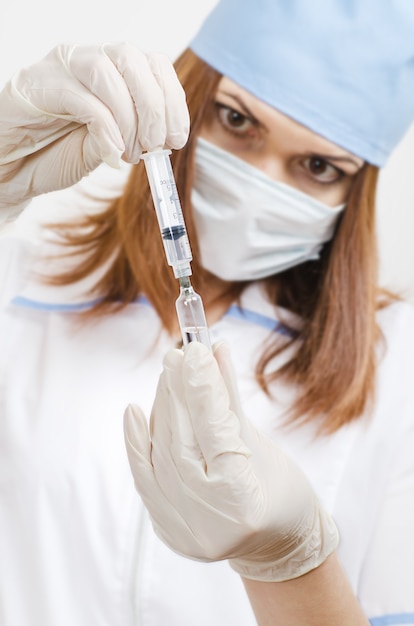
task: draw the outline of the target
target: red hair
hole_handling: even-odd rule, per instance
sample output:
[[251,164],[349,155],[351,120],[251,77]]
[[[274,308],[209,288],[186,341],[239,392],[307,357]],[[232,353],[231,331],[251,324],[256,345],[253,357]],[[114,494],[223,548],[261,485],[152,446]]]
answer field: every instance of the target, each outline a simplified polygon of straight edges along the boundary
[[[320,259],[303,264],[266,280],[268,293],[276,304],[298,314],[302,320],[301,331],[287,344],[295,347],[293,355],[281,369],[271,371],[273,358],[288,346],[276,337],[264,349],[256,368],[257,379],[264,390],[269,393],[272,381],[280,376],[298,385],[298,392],[291,419],[306,420],[322,418],[321,427],[325,432],[332,432],[361,415],[374,395],[376,367],[376,345],[380,335],[376,320],[379,298],[377,286],[377,258],[375,220],[375,194],[378,169],[366,164],[356,176],[344,211],[331,242],[325,246]],[[85,316],[91,316],[123,308],[142,292],[150,300],[166,329],[171,332],[175,321],[175,300],[177,296],[177,282],[166,261],[143,163],[133,167],[123,195],[111,203],[105,211],[72,224],[60,224],[57,229],[79,257],[79,263],[68,273],[54,277],[54,284],[65,284],[77,281],[106,265],[108,259],[113,259],[92,291],[100,300]],[[195,140],[214,97],[221,75],[187,49],[176,62],[176,70],[186,92],[191,121],[192,134],[185,148],[173,154],[172,159],[179,194],[193,251],[194,286],[201,292],[208,276],[198,261],[196,237],[191,212],[191,194]],[[246,283],[233,285],[226,296],[230,302],[240,295]]]

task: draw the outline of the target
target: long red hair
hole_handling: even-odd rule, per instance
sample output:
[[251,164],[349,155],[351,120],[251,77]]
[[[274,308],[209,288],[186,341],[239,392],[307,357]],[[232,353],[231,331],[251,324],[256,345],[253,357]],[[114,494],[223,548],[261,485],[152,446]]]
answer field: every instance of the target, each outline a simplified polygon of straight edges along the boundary
[[[303,322],[299,333],[287,344],[280,345],[276,337],[264,350],[257,363],[256,376],[263,389],[269,394],[272,381],[281,376],[298,385],[297,401],[292,408],[291,420],[321,419],[321,430],[332,432],[361,415],[375,394],[376,348],[380,335],[376,320],[377,308],[381,306],[377,286],[377,258],[375,216],[375,194],[378,169],[366,164],[357,175],[332,241],[325,246],[319,260],[306,263],[265,280],[269,295],[276,304],[298,314]],[[65,284],[78,281],[98,269],[106,268],[93,290],[100,299],[86,317],[109,312],[124,307],[142,293],[150,300],[167,330],[171,332],[175,321],[175,300],[177,296],[177,282],[166,262],[144,166],[141,162],[133,167],[123,194],[109,205],[105,211],[89,216],[76,223],[58,225],[59,232],[79,257],[79,262],[67,273],[53,278],[54,284]],[[196,237],[191,212],[191,194],[195,140],[215,94],[221,75],[187,49],[176,62],[177,73],[186,92],[191,121],[191,136],[185,148],[172,154],[172,162],[193,253],[194,286],[201,292],[208,276],[199,263]],[[294,343],[293,355],[280,370],[271,367],[275,356]],[[231,287],[228,295],[229,301],[238,297],[246,284],[241,283]]]

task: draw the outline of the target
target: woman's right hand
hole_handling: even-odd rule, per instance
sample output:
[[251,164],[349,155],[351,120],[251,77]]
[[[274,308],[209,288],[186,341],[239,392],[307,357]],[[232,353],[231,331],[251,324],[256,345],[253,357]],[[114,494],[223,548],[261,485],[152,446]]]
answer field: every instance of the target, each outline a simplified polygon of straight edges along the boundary
[[33,196],[71,186],[103,162],[117,168],[121,158],[130,163],[137,163],[142,151],[165,147],[180,149],[186,142],[189,130],[189,117],[184,94],[172,64],[166,56],[155,54],[145,54],[129,43],[85,46],[79,45],[58,45],[43,60],[17,73],[6,85],[0,95],[0,205],[7,206],[22,204]]

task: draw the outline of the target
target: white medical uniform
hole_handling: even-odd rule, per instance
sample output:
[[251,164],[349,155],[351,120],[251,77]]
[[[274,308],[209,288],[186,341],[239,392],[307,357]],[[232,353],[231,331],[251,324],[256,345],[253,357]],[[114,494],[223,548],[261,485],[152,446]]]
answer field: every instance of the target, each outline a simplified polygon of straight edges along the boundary
[[[201,564],[175,555],[158,540],[133,485],[123,439],[123,411],[129,402],[140,404],[149,416],[164,353],[175,343],[161,328],[156,313],[143,298],[117,314],[79,325],[76,312],[89,304],[82,285],[59,288],[43,285],[34,274],[55,264],[39,264],[36,257],[49,249],[33,240],[36,206],[45,205],[44,217],[58,219],[64,210],[82,206],[81,186],[41,198],[0,240],[0,284],[3,304],[0,321],[0,620],[2,626],[249,626],[256,624],[240,579],[226,563]],[[258,427],[277,440],[305,471],[323,503],[331,511],[340,531],[339,556],[372,626],[414,625],[414,314],[409,304],[395,304],[378,313],[387,346],[378,371],[378,395],[372,414],[344,427],[334,435],[316,438],[314,424],[294,429],[283,429],[283,411],[290,405],[294,389],[276,384],[272,401],[263,394],[254,380],[253,370],[263,342],[271,332],[283,332],[272,305],[267,303],[259,284],[245,291],[240,307],[234,306],[210,329],[213,341],[223,339],[230,344],[246,413]],[[102,181],[98,172],[82,183],[89,190]],[[119,190],[105,169],[105,181]]]

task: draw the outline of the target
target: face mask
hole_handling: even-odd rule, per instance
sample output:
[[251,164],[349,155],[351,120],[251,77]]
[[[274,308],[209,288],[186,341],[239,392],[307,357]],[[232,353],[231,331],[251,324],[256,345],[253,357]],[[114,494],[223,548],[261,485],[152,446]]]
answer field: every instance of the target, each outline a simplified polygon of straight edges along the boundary
[[318,259],[323,244],[332,238],[335,225],[345,204],[334,208],[326,206],[315,199],[285,184],[272,180],[259,170],[227,152],[199,137],[195,154],[195,178],[192,193],[192,206],[199,244],[202,265],[213,274],[225,280],[236,281],[259,279],[275,274],[311,259]]

